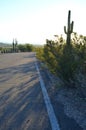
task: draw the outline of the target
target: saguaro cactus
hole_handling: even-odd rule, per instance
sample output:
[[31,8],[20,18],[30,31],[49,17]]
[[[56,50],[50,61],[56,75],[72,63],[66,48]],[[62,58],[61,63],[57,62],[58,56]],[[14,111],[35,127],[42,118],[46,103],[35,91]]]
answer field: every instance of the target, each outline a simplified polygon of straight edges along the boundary
[[15,51],[15,47],[14,38],[12,43],[13,49],[13,53]]
[[17,50],[17,43],[18,45],[17,39],[15,39],[15,53]]
[[65,25],[64,27],[64,31],[67,36],[67,44],[70,45],[71,43],[71,33],[73,33],[73,27],[74,23],[73,20],[70,24],[71,11],[69,9],[68,16],[68,25],[67,30]]

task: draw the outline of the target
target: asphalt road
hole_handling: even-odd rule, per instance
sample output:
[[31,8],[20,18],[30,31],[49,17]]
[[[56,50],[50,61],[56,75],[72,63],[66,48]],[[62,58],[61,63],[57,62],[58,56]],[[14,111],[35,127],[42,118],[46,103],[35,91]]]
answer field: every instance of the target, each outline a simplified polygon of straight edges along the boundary
[[16,53],[14,54],[1,54],[0,57],[0,130],[51,130],[51,127],[45,104],[44,101],[41,89],[39,80],[35,66],[35,54],[33,53]]
[[[43,97],[42,88],[45,94],[44,84],[43,86],[42,80],[40,77],[40,73],[39,75],[37,71],[38,68],[35,61],[36,60],[35,55],[35,53],[13,53],[11,54],[0,54],[0,130],[59,130],[59,129],[56,128],[57,126],[57,123],[60,127],[60,130],[78,130],[82,130],[82,128],[76,123],[74,119],[71,119],[66,116],[64,112],[64,107],[59,102],[55,102],[55,98],[54,96],[50,96],[49,91],[48,93],[51,98],[51,99],[55,113],[56,118],[57,116],[58,122],[55,123],[55,121],[53,117],[52,111],[51,104],[50,106],[49,103],[49,101],[47,96]],[[40,66],[39,64],[40,71],[42,75],[43,79],[47,89],[48,91],[49,86],[48,81],[50,81],[49,76],[48,78],[47,73],[41,70]],[[51,110],[49,109],[47,112],[46,106],[48,107],[51,108]],[[45,103],[44,98],[46,101],[46,103]],[[52,125],[53,125],[53,129],[52,129]],[[40,83],[39,78],[41,81]],[[48,105],[46,105],[44,104],[48,104]],[[54,126],[55,125],[56,125],[55,128]],[[51,120],[50,118],[51,116]]]

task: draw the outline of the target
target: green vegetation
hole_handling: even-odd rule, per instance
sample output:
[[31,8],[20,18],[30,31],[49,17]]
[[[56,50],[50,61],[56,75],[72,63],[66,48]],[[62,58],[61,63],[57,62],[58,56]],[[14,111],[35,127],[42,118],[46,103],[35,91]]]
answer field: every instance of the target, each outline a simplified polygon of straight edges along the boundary
[[81,70],[85,69],[83,67],[86,60],[86,44],[85,40],[82,44],[74,43],[73,44],[72,40],[70,45],[68,44],[62,43],[64,44],[59,44],[58,42],[56,43],[53,41],[51,41],[47,40],[47,42],[44,48],[44,54],[45,60],[51,69],[65,81],[68,83],[70,83],[70,82],[75,80],[74,77],[75,74],[78,70],[83,69]]
[[44,61],[44,47],[42,46],[37,46],[39,47],[35,47],[36,55],[39,60]]
[[0,52],[3,53],[9,53],[22,52],[29,52],[34,51],[34,46],[31,44],[26,43],[28,44],[18,44],[17,40],[16,39],[14,43],[14,39],[13,42],[11,46],[9,47],[10,46],[4,47],[0,47]]
[[50,70],[61,78],[68,86],[69,83],[70,87],[72,84],[74,87],[75,79],[76,81],[75,76],[78,72],[82,73],[84,76],[86,72],[86,36],[80,35],[76,34],[78,33],[73,33],[73,21],[70,25],[70,13],[71,13],[69,10],[68,17],[68,28],[66,32],[66,27],[64,27],[65,33],[67,34],[67,38],[66,42],[62,36],[62,35],[57,37],[57,41],[49,40],[47,38],[46,43],[44,46],[44,49],[43,47],[38,49],[37,52],[37,57],[41,60],[46,63]]
[[33,51],[34,47],[32,44],[19,44],[17,47],[20,52],[29,52]]

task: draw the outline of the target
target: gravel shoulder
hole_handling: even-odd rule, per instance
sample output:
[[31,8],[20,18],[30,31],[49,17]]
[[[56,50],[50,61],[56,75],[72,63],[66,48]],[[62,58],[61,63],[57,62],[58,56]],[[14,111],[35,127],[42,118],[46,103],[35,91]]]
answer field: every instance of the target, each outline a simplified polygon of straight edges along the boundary
[[56,115],[57,116],[62,130],[66,130],[64,129],[71,130],[86,130],[86,100],[85,100],[82,98],[80,98],[79,91],[75,88],[66,87],[58,77],[56,77],[49,72],[46,68],[44,64],[39,62],[40,71],[44,81],[47,88],[47,90],[51,99],[52,103],[53,104]]

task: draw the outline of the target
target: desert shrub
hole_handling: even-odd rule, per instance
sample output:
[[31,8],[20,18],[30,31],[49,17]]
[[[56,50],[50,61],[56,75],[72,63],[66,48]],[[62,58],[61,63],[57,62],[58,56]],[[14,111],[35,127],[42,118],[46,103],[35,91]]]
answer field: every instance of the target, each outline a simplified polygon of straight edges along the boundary
[[[76,42],[71,42],[71,44],[67,44],[64,42],[61,44],[60,44],[58,39],[58,42],[57,42],[50,40],[46,40],[46,45],[44,47],[44,55],[43,55],[47,64],[48,64],[49,68],[52,68],[53,71],[65,81],[65,82],[71,84],[69,83],[72,83],[70,82],[75,80],[74,76],[80,68],[83,68],[84,63],[86,60],[86,42],[82,40],[82,42],[83,43],[80,43],[80,44]],[[79,40],[80,40],[82,39],[78,39],[78,40],[78,42],[80,42]]]
[[36,55],[39,60],[44,61],[44,57],[43,56],[44,52],[43,51],[43,47],[35,47],[35,49]]

